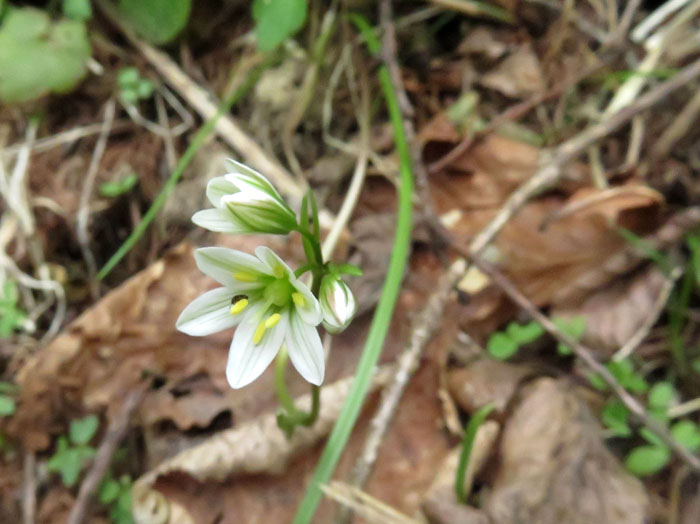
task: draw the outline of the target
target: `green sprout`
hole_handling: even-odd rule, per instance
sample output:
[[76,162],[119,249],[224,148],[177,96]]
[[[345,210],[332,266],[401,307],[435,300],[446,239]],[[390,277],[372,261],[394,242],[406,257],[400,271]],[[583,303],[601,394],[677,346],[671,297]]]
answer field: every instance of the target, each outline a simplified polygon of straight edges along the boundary
[[88,444],[95,434],[99,426],[99,418],[95,415],[89,415],[83,418],[75,420],[70,423],[68,436],[63,435],[59,437],[55,453],[49,460],[47,465],[49,471],[60,474],[64,486],[69,487],[74,486],[84,466],[94,457],[96,452],[94,448]]

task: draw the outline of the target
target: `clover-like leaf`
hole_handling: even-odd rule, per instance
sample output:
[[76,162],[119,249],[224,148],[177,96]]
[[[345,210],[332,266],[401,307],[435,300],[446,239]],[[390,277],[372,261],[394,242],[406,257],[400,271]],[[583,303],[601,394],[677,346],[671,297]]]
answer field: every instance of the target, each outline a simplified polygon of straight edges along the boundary
[[91,51],[85,24],[80,21],[66,19],[52,22],[47,14],[40,10],[28,7],[9,9],[0,26],[0,101],[11,103],[25,102],[36,99],[51,92],[62,93],[70,91],[85,75],[87,62],[90,57]]
[[252,12],[256,25],[256,34],[258,46],[262,51],[270,51],[276,47],[285,40],[295,34],[305,24],[307,13],[307,0],[253,0]]

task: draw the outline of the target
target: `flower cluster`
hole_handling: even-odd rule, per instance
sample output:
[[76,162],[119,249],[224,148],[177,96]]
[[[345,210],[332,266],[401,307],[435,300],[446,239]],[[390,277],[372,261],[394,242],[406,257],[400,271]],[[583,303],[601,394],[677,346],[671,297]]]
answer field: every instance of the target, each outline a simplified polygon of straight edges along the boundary
[[[322,322],[327,332],[336,333],[346,328],[356,312],[356,304],[352,292],[339,275],[335,265],[318,260],[308,260],[314,283],[310,287],[302,282],[290,267],[268,247],[258,246],[254,255],[222,247],[208,247],[195,250],[196,264],[201,271],[218,282],[221,286],[205,293],[188,305],[177,319],[177,328],[188,335],[204,336],[237,326],[230,348],[226,372],[227,379],[233,388],[241,388],[256,379],[268,366],[283,346],[297,371],[310,383],[318,386],[322,383],[325,371],[324,351],[317,328]],[[318,235],[308,231],[308,224],[303,224],[266,178],[248,167],[235,161],[227,161],[228,174],[213,179],[207,184],[206,194],[213,207],[196,213],[192,219],[197,225],[216,232],[244,234],[255,233],[286,234],[296,230],[305,235],[305,241],[319,243]],[[316,288],[318,297],[311,290]]]

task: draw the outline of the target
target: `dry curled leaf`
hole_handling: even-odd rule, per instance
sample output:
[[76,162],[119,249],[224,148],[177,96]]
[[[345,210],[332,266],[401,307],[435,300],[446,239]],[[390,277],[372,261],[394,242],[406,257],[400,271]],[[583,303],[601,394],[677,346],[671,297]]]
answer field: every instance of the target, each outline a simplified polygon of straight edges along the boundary
[[558,524],[564,522],[572,524],[642,524],[649,520],[649,501],[640,481],[629,474],[607,448],[601,437],[601,428],[582,400],[578,398],[566,382],[543,378],[532,384],[524,393],[523,400],[506,423],[500,449],[500,468],[485,507],[494,523],[505,524],[528,522],[543,524]]
[[[133,489],[133,509],[137,524],[179,524],[179,520],[173,520],[169,500],[153,487],[159,477],[174,473],[183,473],[199,482],[223,480],[234,475],[251,474],[278,474],[284,471],[288,462],[296,455],[314,445],[330,431],[343,405],[352,382],[352,377],[324,387],[321,394],[321,408],[317,422],[311,428],[299,427],[289,440],[278,427],[275,413],[270,413],[259,418],[231,429],[219,432],[202,443],[167,460],[137,480]],[[374,377],[373,388],[378,387],[389,378],[392,369],[384,367]],[[309,410],[310,405],[310,395],[306,395],[298,401],[298,407]]]
[[545,87],[545,82],[539,61],[530,44],[524,44],[516,51],[505,59],[493,69],[481,77],[480,83],[486,87],[496,90],[507,96],[515,98],[521,98],[541,92]]

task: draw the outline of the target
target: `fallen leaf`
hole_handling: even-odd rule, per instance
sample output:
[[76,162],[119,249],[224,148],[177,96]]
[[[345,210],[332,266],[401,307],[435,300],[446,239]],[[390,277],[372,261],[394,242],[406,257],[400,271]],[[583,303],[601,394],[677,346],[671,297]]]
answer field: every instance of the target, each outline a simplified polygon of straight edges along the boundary
[[498,91],[507,96],[514,98],[522,98],[542,92],[546,87],[540,63],[530,44],[523,44],[515,52],[507,57],[493,69],[489,71],[481,77],[480,83],[486,87]]
[[621,524],[642,524],[650,518],[649,500],[640,481],[628,474],[607,448],[601,438],[601,427],[585,405],[566,382],[542,377],[524,392],[522,401],[506,423],[500,449],[500,468],[484,507],[493,521],[502,524],[521,522],[536,522],[540,524],[578,523]]

